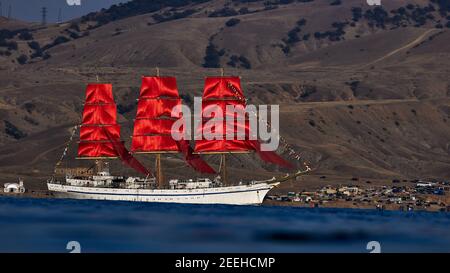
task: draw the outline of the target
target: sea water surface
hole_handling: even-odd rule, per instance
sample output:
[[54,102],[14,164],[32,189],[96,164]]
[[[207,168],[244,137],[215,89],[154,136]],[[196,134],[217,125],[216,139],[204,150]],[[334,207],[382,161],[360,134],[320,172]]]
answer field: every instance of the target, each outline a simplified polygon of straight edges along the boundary
[[0,197],[0,252],[69,252],[66,248],[68,241],[76,241],[80,243],[82,252],[265,252],[370,252],[366,249],[368,241],[378,241],[381,246],[381,252],[450,252],[450,213],[436,212],[405,212],[349,209],[336,209],[260,206],[194,205],[144,203],[80,200],[13,198]]

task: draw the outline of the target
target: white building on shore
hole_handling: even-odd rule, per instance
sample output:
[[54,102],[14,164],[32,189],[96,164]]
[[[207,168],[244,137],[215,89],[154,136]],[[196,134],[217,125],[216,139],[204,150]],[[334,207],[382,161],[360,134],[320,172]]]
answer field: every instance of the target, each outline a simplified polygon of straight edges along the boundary
[[19,178],[19,183],[5,183],[4,186],[4,192],[7,193],[13,193],[20,194],[25,193],[26,189],[25,189],[23,181],[20,179]]

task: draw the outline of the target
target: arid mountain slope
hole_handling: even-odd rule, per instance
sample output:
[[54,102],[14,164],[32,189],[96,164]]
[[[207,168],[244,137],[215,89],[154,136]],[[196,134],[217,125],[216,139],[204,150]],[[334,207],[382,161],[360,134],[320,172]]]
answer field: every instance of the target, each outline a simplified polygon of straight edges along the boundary
[[[240,75],[250,103],[281,104],[281,133],[314,168],[314,172],[302,178],[302,183],[287,184],[285,189],[330,183],[340,183],[371,180],[385,182],[393,179],[450,178],[450,89],[449,84],[450,30],[447,16],[434,1],[384,1],[381,9],[372,7],[359,0],[342,1],[341,5],[329,5],[336,1],[315,0],[310,2],[274,1],[270,5],[261,1],[186,1],[186,5],[153,7],[144,14],[128,6],[121,6],[60,25],[39,26],[1,19],[2,40],[0,61],[0,181],[10,181],[20,175],[38,186],[51,172],[69,136],[71,127],[79,122],[86,83],[96,81],[96,74],[102,81],[113,83],[125,140],[129,143],[141,75],[153,74],[156,66],[160,67],[163,74],[177,76],[181,93],[185,99],[201,94],[204,76],[219,74],[217,67],[224,67],[227,74]],[[254,154],[242,157],[230,157],[235,178],[261,178],[285,171],[263,164]],[[194,175],[178,156],[165,161],[167,176]],[[72,160],[64,164],[81,165],[86,163]],[[219,159],[211,156],[210,161],[217,164]],[[289,158],[281,146],[279,152]],[[148,158],[141,158],[151,165]]]

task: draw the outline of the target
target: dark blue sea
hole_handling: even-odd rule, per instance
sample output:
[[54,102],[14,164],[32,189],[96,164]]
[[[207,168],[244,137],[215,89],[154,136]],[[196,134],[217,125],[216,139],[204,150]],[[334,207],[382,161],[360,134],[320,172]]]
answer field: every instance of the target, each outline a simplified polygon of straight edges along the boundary
[[342,209],[307,208],[260,206],[192,205],[188,205],[77,200],[11,198],[0,197],[0,252],[69,252],[66,248],[68,241],[78,241],[83,252],[263,252],[369,252],[366,247],[369,241],[380,242],[381,252],[450,252],[450,213],[432,212],[408,212]]

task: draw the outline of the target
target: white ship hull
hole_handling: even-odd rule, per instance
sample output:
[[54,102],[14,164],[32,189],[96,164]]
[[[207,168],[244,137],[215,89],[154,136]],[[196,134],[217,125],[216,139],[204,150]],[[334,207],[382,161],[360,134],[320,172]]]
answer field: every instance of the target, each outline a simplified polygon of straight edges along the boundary
[[271,189],[280,183],[260,183],[249,185],[244,185],[224,187],[203,188],[197,189],[131,189],[109,188],[74,186],[58,184],[48,183],[48,189],[58,197],[78,199],[110,200],[121,201],[148,202],[171,203],[196,204],[218,204],[241,205],[253,205],[262,203],[266,195]]

